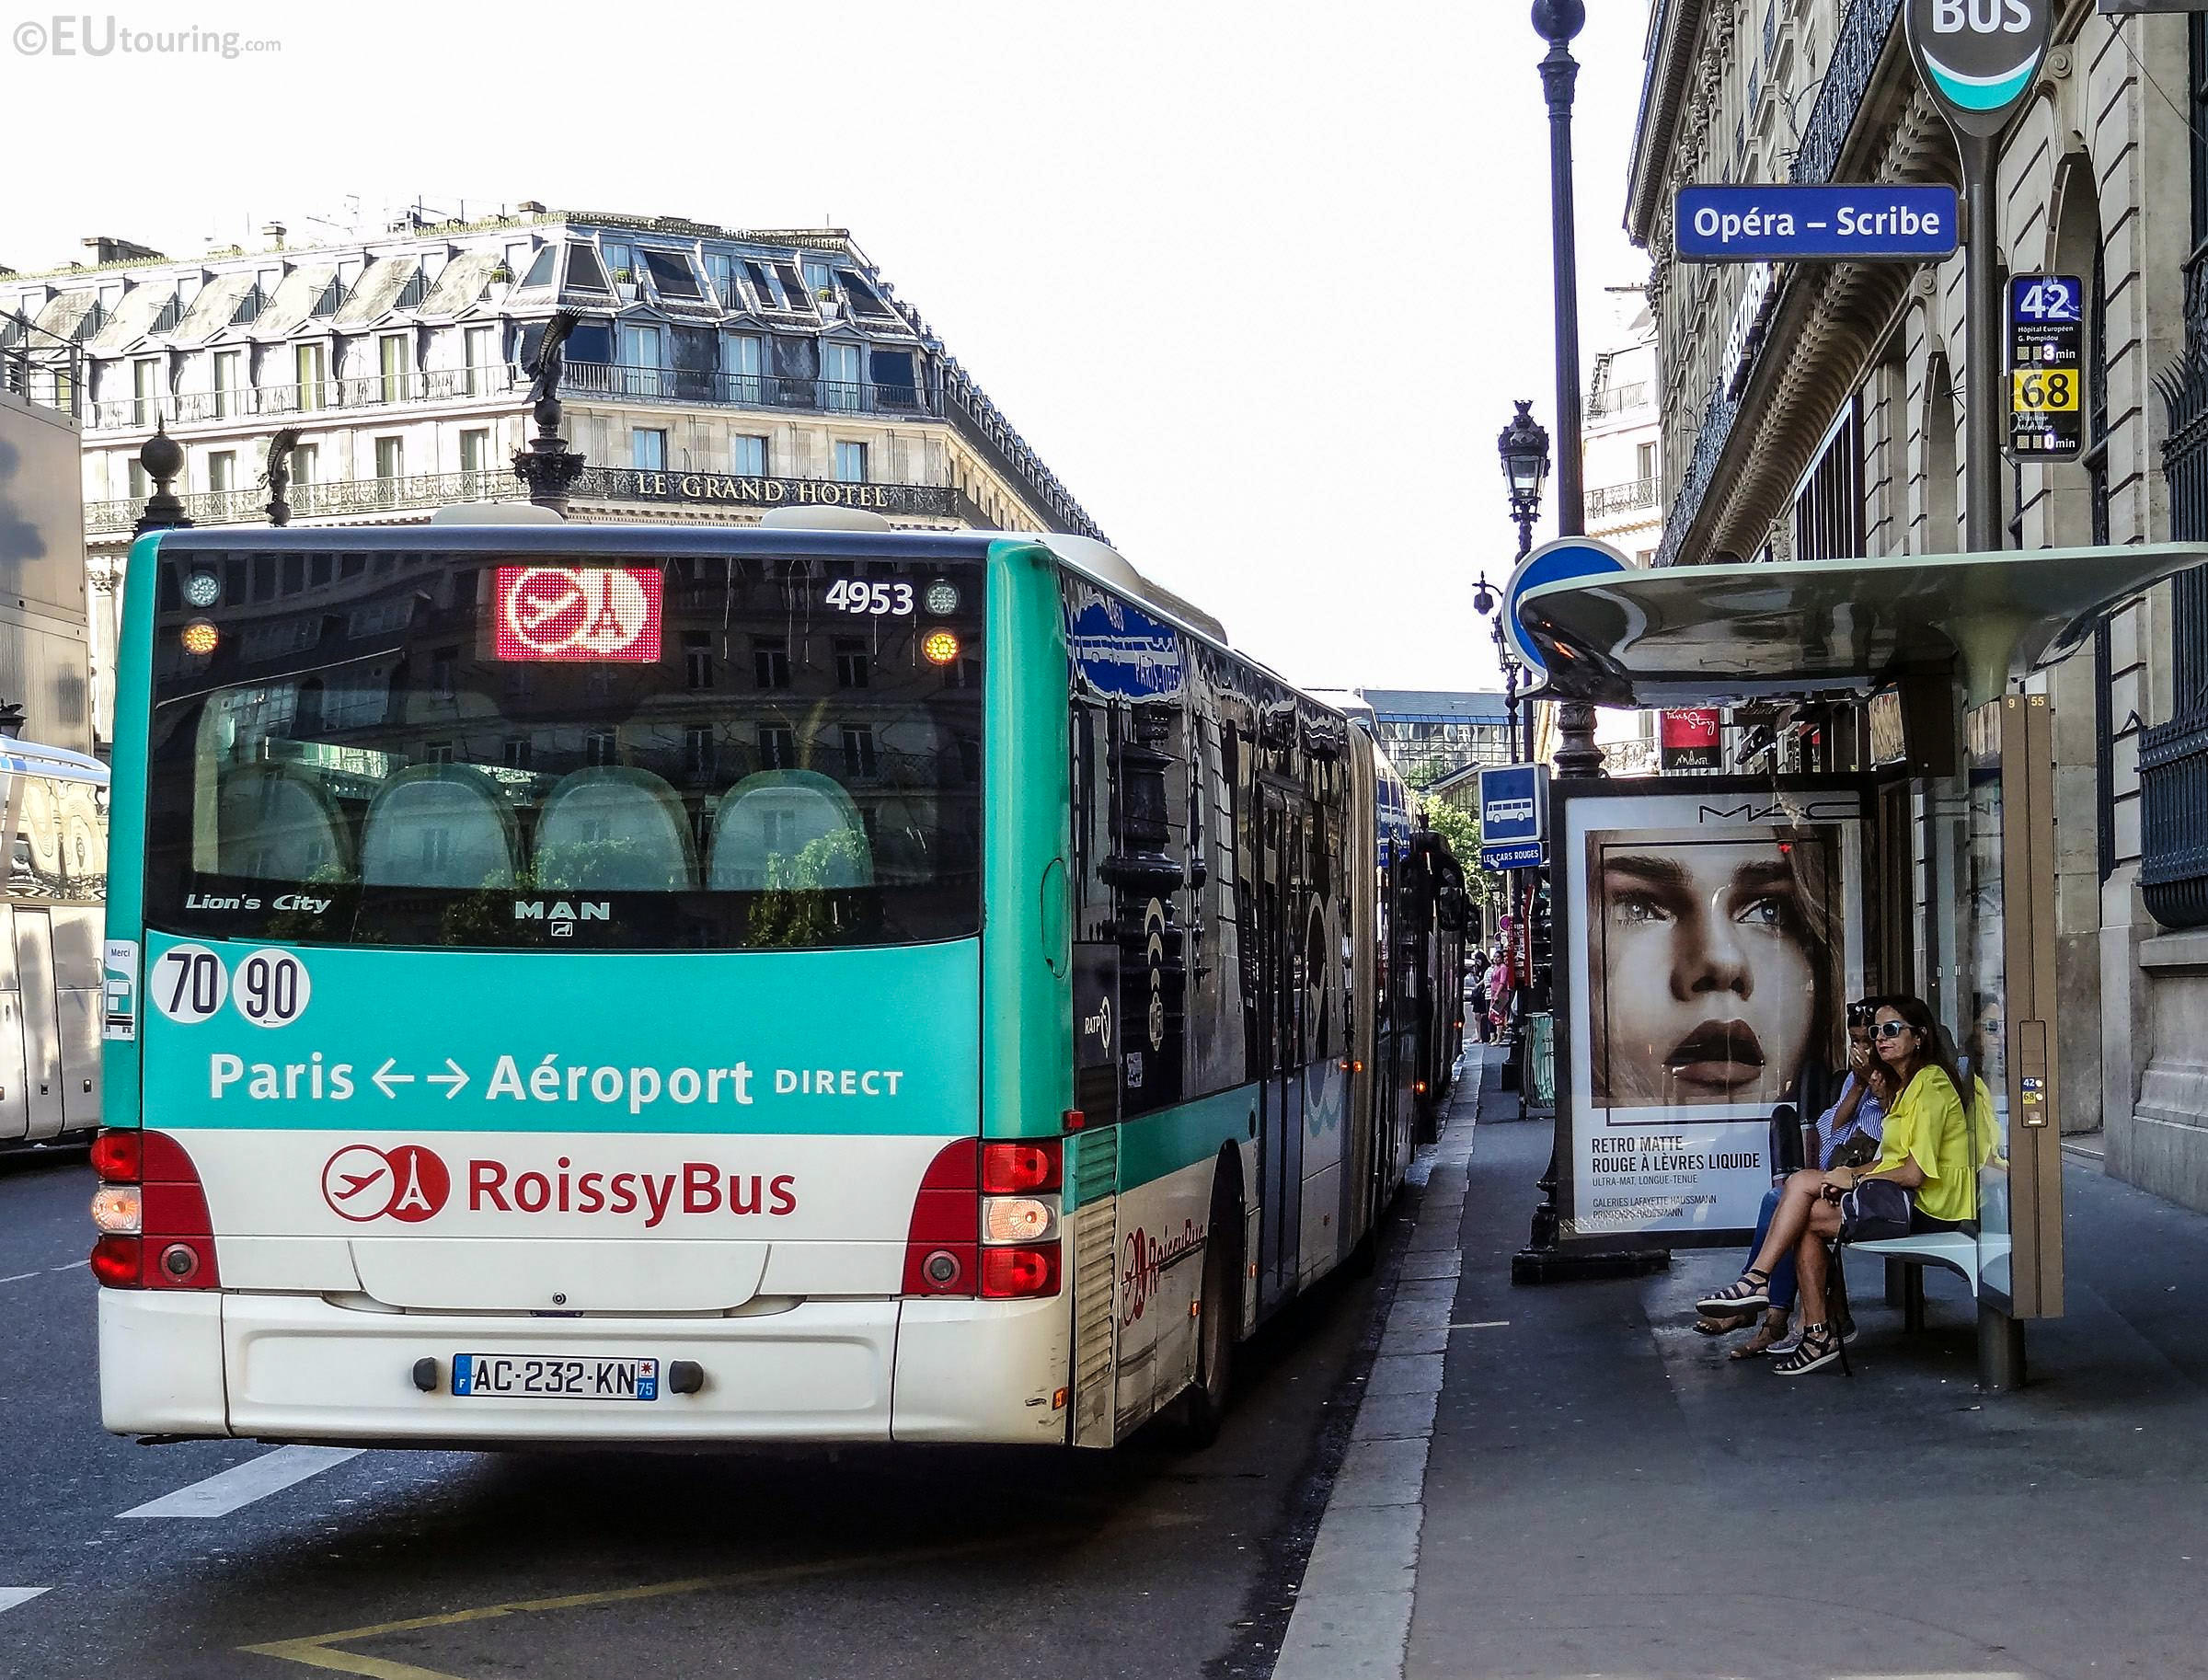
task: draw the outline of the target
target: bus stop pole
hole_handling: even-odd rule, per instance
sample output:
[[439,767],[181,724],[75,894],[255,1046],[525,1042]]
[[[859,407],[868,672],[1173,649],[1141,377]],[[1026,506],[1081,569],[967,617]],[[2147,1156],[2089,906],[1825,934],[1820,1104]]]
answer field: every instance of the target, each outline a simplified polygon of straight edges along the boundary
[[2001,341],[2002,313],[1995,211],[1997,160],[1992,137],[1963,133],[1956,135],[1962,160],[1967,238],[1965,246],[1966,454],[1965,546],[1971,552],[1990,552],[2005,547],[2000,504],[2004,366]]

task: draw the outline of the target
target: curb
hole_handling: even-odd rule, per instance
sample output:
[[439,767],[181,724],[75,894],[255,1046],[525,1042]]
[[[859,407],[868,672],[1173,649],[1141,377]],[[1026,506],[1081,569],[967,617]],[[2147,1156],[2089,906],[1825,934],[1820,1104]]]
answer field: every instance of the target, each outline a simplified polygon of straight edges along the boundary
[[1462,1260],[1458,1238],[1485,1060],[1472,1063],[1469,1088],[1457,1098],[1437,1144],[1413,1162],[1409,1176],[1426,1186],[1342,1467],[1332,1488],[1273,1672],[1273,1680],[1401,1680],[1416,1587],[1427,1460],[1442,1386],[1446,1346]]

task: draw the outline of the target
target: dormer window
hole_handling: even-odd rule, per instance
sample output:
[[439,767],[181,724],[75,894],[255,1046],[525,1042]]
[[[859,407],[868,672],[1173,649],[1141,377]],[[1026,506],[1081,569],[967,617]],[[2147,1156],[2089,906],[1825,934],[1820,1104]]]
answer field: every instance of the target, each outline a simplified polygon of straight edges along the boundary
[[663,300],[703,302],[703,293],[698,280],[686,254],[647,249],[642,254],[655,287]]
[[570,241],[568,246],[566,285],[570,290],[606,293],[610,289],[606,275],[592,247],[584,241]]
[[548,245],[540,248],[536,253],[521,282],[520,290],[538,289],[552,286],[554,280],[554,270],[558,254],[557,247]]
[[637,262],[633,248],[627,244],[602,240],[602,249],[606,266],[615,284],[635,283]]

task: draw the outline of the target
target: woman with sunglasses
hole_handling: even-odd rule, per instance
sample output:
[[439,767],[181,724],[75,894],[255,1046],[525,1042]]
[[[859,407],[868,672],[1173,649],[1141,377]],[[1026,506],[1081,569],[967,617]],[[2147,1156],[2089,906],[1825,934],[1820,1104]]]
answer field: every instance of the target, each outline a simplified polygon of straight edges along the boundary
[[[1846,1075],[1840,1094],[1810,1128],[1815,1163],[1823,1169],[1871,1162],[1880,1152],[1885,1111],[1900,1093],[1891,1071],[1876,1054],[1872,1031],[1880,998],[1869,998],[1846,1005],[1849,1052]],[[1729,1355],[1735,1360],[1791,1352],[1794,1343],[1788,1334],[1798,1289],[1794,1257],[1790,1250],[1779,1256],[1770,1273],[1767,1309],[1699,1317],[1695,1328],[1706,1336],[1726,1335],[1754,1325],[1754,1333]],[[1747,1258],[1752,1266],[1760,1252],[1783,1194],[1783,1179],[1763,1199]],[[1843,1310],[1840,1332],[1845,1339],[1853,1333]]]
[[[1834,1237],[1871,1239],[1962,1227],[1975,1215],[1975,1164],[1957,1069],[1929,1009],[1914,996],[1897,995],[1880,1001],[1872,1028],[1876,1053],[1902,1092],[1886,1115],[1879,1157],[1869,1171],[1857,1173],[1845,1168],[1798,1172],[1789,1178],[1761,1250],[1736,1283],[1696,1303],[1698,1312],[1714,1315],[1760,1311],[1769,1306],[1771,1272],[1790,1249],[1795,1255],[1804,1326],[1799,1346],[1773,1367],[1784,1376],[1805,1375],[1838,1359],[1842,1341],[1826,1318],[1824,1244]],[[1888,1184],[1903,1192],[1900,1201],[1857,1193],[1859,1185]],[[1880,1199],[1907,1211],[1903,1216],[1881,1216],[1865,1204]]]

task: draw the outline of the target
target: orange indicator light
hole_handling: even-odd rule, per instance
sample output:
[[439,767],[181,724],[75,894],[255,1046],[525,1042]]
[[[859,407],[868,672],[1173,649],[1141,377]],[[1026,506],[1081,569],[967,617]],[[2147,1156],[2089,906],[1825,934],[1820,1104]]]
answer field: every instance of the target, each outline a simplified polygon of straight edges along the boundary
[[947,665],[958,658],[960,650],[960,643],[957,637],[949,631],[937,629],[929,633],[922,640],[922,651],[925,658],[936,665]]

